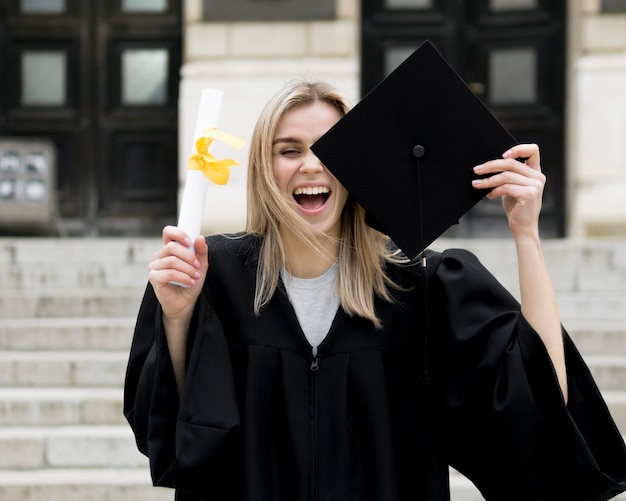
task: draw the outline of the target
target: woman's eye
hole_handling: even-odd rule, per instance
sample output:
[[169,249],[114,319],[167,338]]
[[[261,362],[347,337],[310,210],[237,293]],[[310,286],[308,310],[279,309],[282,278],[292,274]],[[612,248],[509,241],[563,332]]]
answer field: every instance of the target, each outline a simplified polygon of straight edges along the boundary
[[286,148],[282,150],[281,150],[280,154],[284,156],[296,156],[300,154],[300,150],[293,148]]

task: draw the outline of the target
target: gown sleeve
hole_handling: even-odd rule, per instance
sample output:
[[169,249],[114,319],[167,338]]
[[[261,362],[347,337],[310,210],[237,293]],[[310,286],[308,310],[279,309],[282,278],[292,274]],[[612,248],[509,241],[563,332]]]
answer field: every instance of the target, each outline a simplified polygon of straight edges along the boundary
[[542,341],[521,314],[519,304],[471,253],[459,250],[445,251],[430,284],[430,302],[440,309],[432,335],[438,348],[431,387],[431,424],[433,442],[452,466],[473,481],[486,500],[533,501],[604,501],[626,490],[626,451],[623,440],[585,363],[567,333],[563,330],[568,374],[569,400],[565,403],[550,359]]
[[[236,438],[239,421],[229,350],[220,323],[213,310],[206,289],[199,297],[189,332],[186,382],[180,399],[178,392],[161,319],[161,309],[152,287],[148,284],[138,315],[127,368],[124,391],[124,413],[135,435],[138,449],[149,458],[153,484],[189,492],[202,492],[209,485],[234,485],[229,480],[234,471],[228,451],[236,448],[229,446]],[[212,490],[217,495],[224,494]]]

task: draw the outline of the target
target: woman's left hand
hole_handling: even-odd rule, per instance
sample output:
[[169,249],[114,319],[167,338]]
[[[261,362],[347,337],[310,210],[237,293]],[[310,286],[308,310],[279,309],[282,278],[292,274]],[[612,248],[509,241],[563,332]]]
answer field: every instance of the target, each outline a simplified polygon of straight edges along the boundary
[[[506,151],[500,159],[489,161],[474,168],[475,174],[490,176],[473,181],[473,186],[478,189],[490,189],[486,196],[490,199],[501,197],[508,220],[509,226],[514,236],[530,235],[534,237],[538,237],[538,223],[546,177],[541,171],[539,147],[535,144],[520,144]],[[526,159],[525,162],[517,159]]]

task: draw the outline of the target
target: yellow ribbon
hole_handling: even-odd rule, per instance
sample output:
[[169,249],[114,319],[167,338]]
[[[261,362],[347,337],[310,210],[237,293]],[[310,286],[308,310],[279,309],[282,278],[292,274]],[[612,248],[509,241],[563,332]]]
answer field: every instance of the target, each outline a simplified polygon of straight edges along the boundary
[[196,153],[190,157],[188,164],[188,170],[201,170],[207,178],[216,184],[223,185],[227,183],[230,174],[229,167],[239,165],[239,163],[229,158],[223,159],[218,159],[212,154],[208,150],[214,139],[219,140],[236,149],[241,149],[245,143],[243,139],[237,137],[226,133],[215,128],[207,128],[199,138],[195,141]]

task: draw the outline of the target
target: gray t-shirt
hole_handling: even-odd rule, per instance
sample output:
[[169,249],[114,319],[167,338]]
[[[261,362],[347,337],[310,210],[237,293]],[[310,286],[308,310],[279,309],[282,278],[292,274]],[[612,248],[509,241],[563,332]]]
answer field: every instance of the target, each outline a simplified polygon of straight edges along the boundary
[[313,353],[316,354],[318,345],[322,342],[329,330],[340,303],[335,287],[336,280],[338,275],[338,264],[336,260],[327,271],[321,276],[309,279],[305,279],[294,277],[287,272],[284,267],[281,267],[281,277],[286,288],[289,299],[292,304],[301,327],[306,337],[313,349]]

